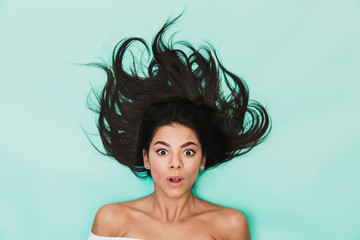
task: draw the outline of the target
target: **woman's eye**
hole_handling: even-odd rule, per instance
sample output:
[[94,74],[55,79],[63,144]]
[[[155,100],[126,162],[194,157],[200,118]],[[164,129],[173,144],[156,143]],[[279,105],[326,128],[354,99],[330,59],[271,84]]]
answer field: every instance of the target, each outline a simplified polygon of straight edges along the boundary
[[196,153],[192,150],[187,150],[183,153],[187,156],[191,156],[195,154]]
[[166,155],[167,153],[167,151],[163,149],[159,150],[156,152],[161,155]]

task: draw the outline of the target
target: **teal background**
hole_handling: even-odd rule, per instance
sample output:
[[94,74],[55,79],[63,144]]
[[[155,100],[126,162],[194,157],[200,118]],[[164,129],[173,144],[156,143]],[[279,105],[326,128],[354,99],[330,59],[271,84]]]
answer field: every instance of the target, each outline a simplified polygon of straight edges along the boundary
[[207,39],[214,44],[225,66],[245,79],[249,85],[251,98],[257,99],[266,106],[272,117],[274,127],[266,142],[248,154],[225,165],[204,174],[197,183],[195,193],[208,201],[239,209],[247,216],[253,240],[348,239],[360,239],[360,173],[360,143],[359,139],[360,127],[360,83],[360,4],[359,0],[317,1],[290,1],[284,0],[262,1],[107,1],[46,1],[35,0],[31,1],[0,1],[0,161],[0,240],[19,239],[87,239],[97,208],[108,203],[136,199],[152,192],[152,182],[138,180],[131,172],[114,161],[101,155],[93,149],[80,127],[95,133],[95,115],[86,109],[85,102],[91,83],[100,86],[105,76],[101,71],[75,64],[108,59],[116,42],[124,37],[139,36],[150,41],[168,17],[177,15],[185,8],[185,13],[172,31],[180,30],[177,39],[186,39],[198,45]]

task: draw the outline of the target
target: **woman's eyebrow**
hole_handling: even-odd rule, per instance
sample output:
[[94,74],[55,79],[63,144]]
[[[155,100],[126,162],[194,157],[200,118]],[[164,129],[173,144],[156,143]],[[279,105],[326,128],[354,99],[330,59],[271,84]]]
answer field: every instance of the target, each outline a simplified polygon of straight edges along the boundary
[[165,146],[170,147],[170,144],[167,143],[162,141],[156,141],[158,142],[154,143],[154,145],[161,144]]
[[[165,146],[170,147],[171,145],[163,141],[158,141],[153,144],[155,145],[160,144]],[[197,146],[197,144],[193,142],[188,142],[183,144],[182,143],[181,148],[186,147],[190,145],[194,145]]]
[[188,142],[180,146],[183,147],[181,148],[186,147],[190,145],[194,145],[197,146],[197,144],[193,142]]

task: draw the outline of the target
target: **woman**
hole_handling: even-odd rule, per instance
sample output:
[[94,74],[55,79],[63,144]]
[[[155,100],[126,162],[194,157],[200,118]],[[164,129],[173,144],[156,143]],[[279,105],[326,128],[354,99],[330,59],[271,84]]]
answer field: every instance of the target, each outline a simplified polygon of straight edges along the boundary
[[270,130],[270,121],[266,110],[256,101],[249,102],[247,85],[239,78],[221,65],[212,47],[202,47],[199,51],[186,42],[174,43],[165,43],[163,38],[167,28],[175,22],[177,18],[166,23],[154,38],[151,51],[153,56],[146,70],[141,68],[144,64],[137,65],[133,55],[128,48],[135,42],[142,44],[149,54],[150,51],[145,41],[139,38],[129,38],[119,43],[115,48],[111,66],[100,64],[92,64],[105,70],[107,74],[107,83],[98,99],[99,103],[99,118],[98,127],[106,153],[122,164],[129,167],[139,178],[152,177],[154,185],[154,192],[146,197],[133,201],[104,205],[98,211],[95,217],[89,240],[116,239],[251,239],[246,218],[240,211],[212,204],[193,195],[192,189],[199,172],[219,165],[247,152],[264,139]]

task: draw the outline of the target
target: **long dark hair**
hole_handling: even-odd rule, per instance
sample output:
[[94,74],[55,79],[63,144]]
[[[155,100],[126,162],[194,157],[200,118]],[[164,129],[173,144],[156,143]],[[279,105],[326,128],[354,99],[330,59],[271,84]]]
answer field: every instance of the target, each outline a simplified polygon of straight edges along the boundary
[[[141,177],[150,176],[150,172],[143,167],[142,150],[148,150],[151,141],[155,130],[161,126],[173,123],[182,124],[193,129],[197,134],[206,158],[206,169],[214,167],[246,153],[259,143],[263,141],[269,132],[271,127],[269,115],[263,106],[259,103],[249,99],[249,93],[246,83],[237,76],[225,68],[220,62],[214,49],[210,44],[196,49],[189,43],[185,41],[173,43],[172,38],[167,42],[163,41],[166,30],[180,17],[167,21],[154,38],[150,49],[146,42],[140,38],[128,38],[119,42],[113,51],[112,64],[96,63],[89,64],[104,69],[107,75],[107,81],[100,95],[94,92],[99,104],[97,108],[89,107],[99,114],[98,123],[98,129],[105,149],[102,153],[112,157],[122,164],[130,168],[136,176]],[[129,48],[136,42],[145,48],[137,61]],[[144,64],[144,52],[152,56],[148,65]],[[126,63],[125,53],[130,53],[132,57],[131,61]]]

